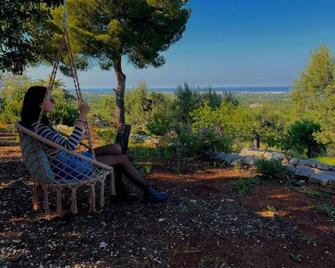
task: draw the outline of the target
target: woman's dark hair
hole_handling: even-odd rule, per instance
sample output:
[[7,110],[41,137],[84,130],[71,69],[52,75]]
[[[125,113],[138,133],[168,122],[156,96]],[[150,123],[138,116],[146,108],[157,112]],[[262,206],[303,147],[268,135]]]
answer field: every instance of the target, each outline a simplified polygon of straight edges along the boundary
[[[47,88],[42,86],[34,86],[29,88],[24,97],[23,104],[21,111],[21,123],[24,127],[29,128],[31,128],[32,124],[38,121],[39,116],[41,111],[41,106],[45,97],[46,91],[47,93]],[[44,113],[41,120],[42,123],[49,124],[48,118]]]

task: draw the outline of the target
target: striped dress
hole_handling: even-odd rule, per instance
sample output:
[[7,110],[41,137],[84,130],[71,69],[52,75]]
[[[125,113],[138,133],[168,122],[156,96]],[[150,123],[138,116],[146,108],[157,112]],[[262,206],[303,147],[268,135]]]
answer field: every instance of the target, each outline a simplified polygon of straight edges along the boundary
[[[75,178],[80,180],[90,175],[93,171],[93,167],[91,163],[71,155],[66,152],[61,150],[56,149],[52,152],[49,152],[49,155],[52,156],[50,160],[51,168],[55,175],[57,179],[66,179],[70,180]],[[82,139],[84,132],[84,130],[76,126],[73,131],[71,135],[67,138],[62,135],[52,128],[45,124],[41,123],[38,126],[36,133],[41,136],[69,150],[74,151],[77,147]],[[91,152],[86,151],[81,154],[87,157],[92,158]],[[34,123],[31,127],[35,129],[38,123]]]
[[[38,126],[37,130],[37,134],[67,149],[72,151],[76,149],[82,138],[84,133],[84,130],[75,125],[75,127],[71,135],[67,138],[62,135],[52,128],[45,124],[41,123]],[[35,130],[38,123],[37,122],[32,125],[33,130],[34,128]]]

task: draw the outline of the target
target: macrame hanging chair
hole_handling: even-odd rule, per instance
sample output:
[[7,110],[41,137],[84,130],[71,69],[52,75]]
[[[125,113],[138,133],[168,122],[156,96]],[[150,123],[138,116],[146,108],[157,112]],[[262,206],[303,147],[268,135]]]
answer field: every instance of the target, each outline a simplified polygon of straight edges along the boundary
[[[90,211],[96,211],[96,189],[98,184],[100,187],[100,206],[104,207],[104,199],[105,183],[109,177],[109,188],[111,194],[115,194],[114,168],[104,164],[95,160],[94,150],[92,144],[92,138],[88,123],[85,123],[85,131],[88,137],[88,145],[82,142],[75,151],[71,151],[37,134],[37,129],[33,130],[27,129],[17,122],[16,127],[19,133],[20,143],[23,161],[33,180],[33,209],[38,210],[40,206],[39,189],[43,188],[44,198],[44,207],[46,215],[50,213],[49,206],[49,190],[56,191],[56,214],[62,215],[62,194],[64,189],[70,189],[71,193],[71,210],[74,214],[78,213],[77,202],[77,190],[81,187],[89,187],[89,203]],[[69,38],[67,20],[66,0],[64,3],[64,22],[63,37],[59,46],[47,89],[45,99],[46,99],[52,90],[63,51],[66,50],[73,79],[78,102],[82,102],[82,95]],[[90,150],[92,158],[84,156],[82,153]],[[43,113],[42,109],[37,123],[40,123]],[[60,133],[65,136],[69,136],[63,133]],[[58,152],[56,157],[55,151]],[[58,155],[62,155],[61,159]]]

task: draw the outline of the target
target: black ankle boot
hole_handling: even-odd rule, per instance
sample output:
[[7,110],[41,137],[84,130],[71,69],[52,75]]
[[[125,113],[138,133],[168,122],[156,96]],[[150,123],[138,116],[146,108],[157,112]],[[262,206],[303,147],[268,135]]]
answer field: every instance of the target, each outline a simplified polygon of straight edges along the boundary
[[144,192],[143,197],[143,202],[146,203],[154,203],[163,202],[167,200],[169,195],[167,192],[161,192],[156,190],[152,187],[150,187]]

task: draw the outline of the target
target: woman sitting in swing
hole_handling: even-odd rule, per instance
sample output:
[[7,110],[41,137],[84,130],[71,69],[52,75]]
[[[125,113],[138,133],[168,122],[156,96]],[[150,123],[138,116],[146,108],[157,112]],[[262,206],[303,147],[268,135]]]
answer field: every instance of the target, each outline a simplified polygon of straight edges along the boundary
[[[35,130],[39,135],[56,143],[70,150],[75,150],[79,144],[84,134],[84,126],[90,109],[87,103],[82,101],[79,108],[80,114],[72,134],[67,138],[62,135],[52,128],[48,119],[47,114],[54,110],[54,100],[52,95],[45,96],[47,91],[47,87],[37,86],[33,86],[26,92],[23,103],[21,114],[21,124],[28,129]],[[168,192],[161,192],[156,190],[146,182],[138,170],[133,165],[127,157],[122,151],[120,146],[116,144],[111,144],[93,149],[97,161],[101,162],[107,165],[113,166],[115,171],[115,187],[116,195],[111,198],[116,202],[138,201],[137,195],[127,193],[125,186],[122,180],[122,173],[124,173],[129,180],[143,191],[143,202],[148,203],[162,202],[168,199]],[[41,108],[44,112],[42,116],[41,123],[38,124],[38,119],[41,112]],[[90,152],[84,152],[83,155],[91,158]]]

